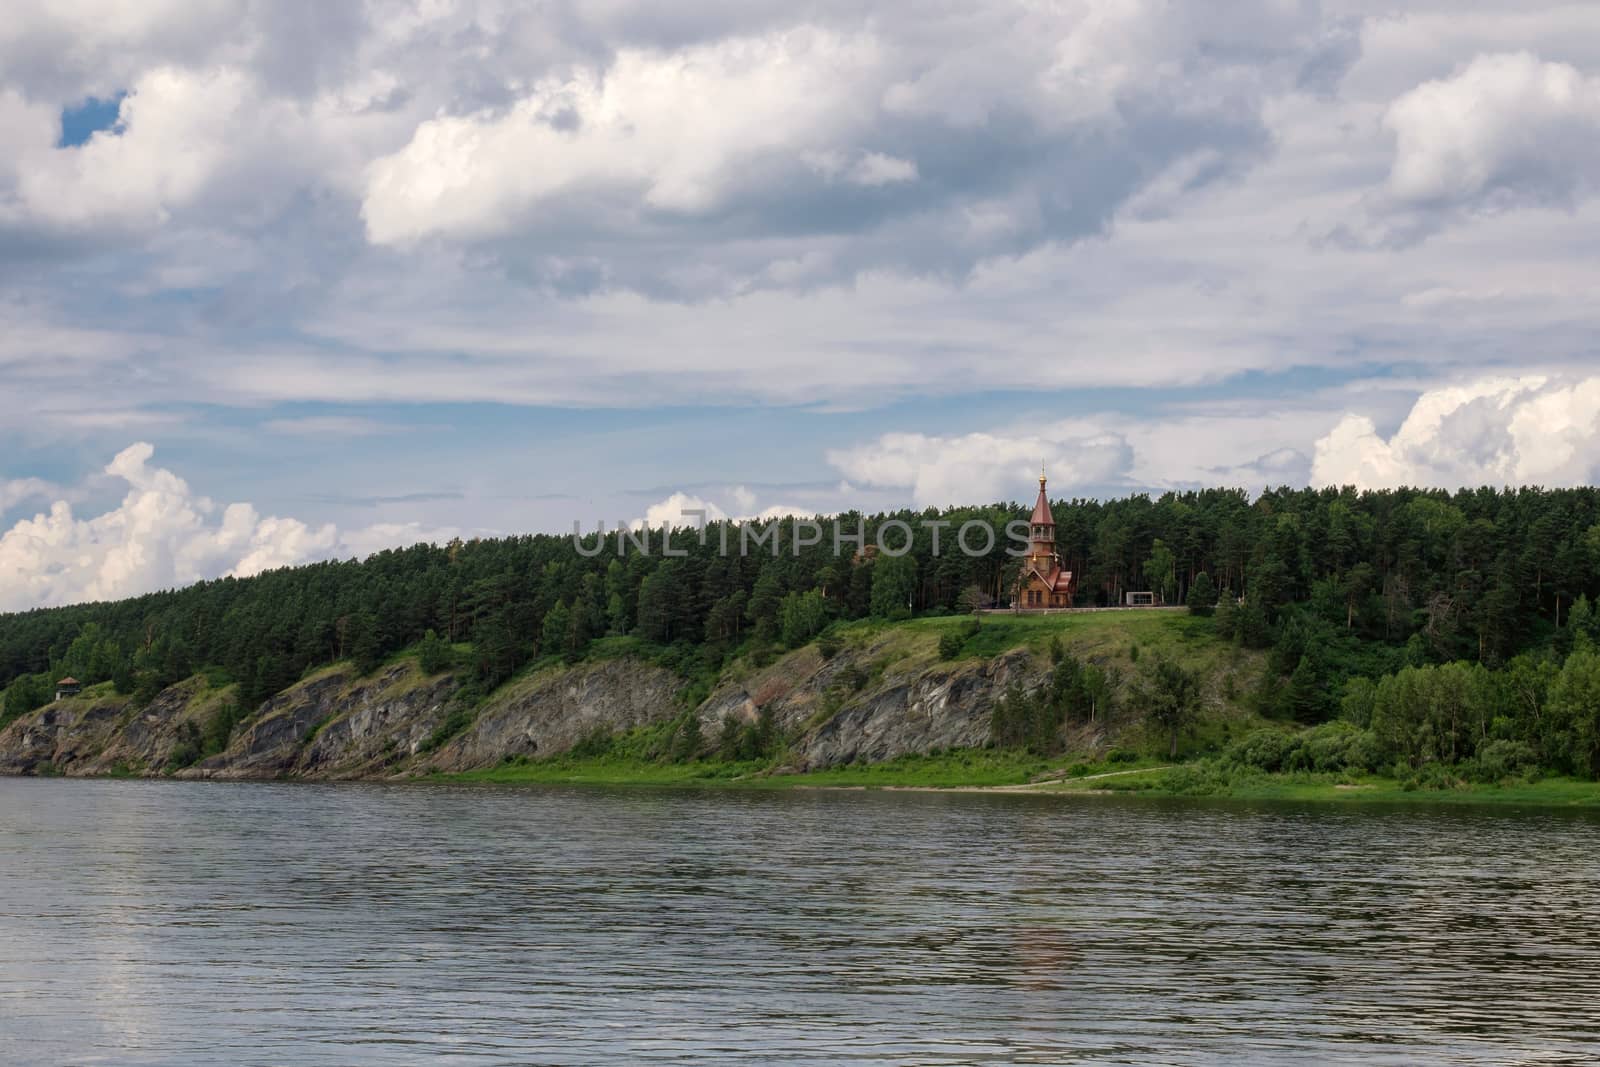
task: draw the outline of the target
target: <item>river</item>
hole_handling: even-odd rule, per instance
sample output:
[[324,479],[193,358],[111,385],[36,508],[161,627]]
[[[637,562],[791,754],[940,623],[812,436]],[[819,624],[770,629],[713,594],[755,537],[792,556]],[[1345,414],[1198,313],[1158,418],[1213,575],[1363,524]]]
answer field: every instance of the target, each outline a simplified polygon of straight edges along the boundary
[[10,1064],[1035,1063],[1594,1063],[1600,1054],[1600,815],[1550,811],[1312,806],[900,792],[788,792],[0,779],[0,1061]]

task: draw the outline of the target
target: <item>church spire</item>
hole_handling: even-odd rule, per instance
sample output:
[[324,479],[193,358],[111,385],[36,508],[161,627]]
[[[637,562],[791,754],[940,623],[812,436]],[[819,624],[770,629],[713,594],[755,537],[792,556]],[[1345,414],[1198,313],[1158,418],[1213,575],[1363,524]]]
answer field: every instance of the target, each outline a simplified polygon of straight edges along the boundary
[[1049,527],[1050,531],[1048,535],[1052,540],[1054,535],[1053,530],[1055,525],[1046,494],[1046,478],[1044,472],[1043,465],[1041,465],[1041,474],[1039,480],[1039,491],[1030,521],[1030,525],[1035,528],[1042,527]]

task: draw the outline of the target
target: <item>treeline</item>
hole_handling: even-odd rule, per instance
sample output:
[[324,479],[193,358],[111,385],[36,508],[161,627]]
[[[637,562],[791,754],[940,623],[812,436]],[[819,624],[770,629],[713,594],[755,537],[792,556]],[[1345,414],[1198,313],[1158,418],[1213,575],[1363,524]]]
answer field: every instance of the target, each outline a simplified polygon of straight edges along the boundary
[[[658,530],[644,552],[628,539],[588,537],[581,553],[570,536],[541,535],[429,545],[196,585],[132,599],[0,616],[0,678],[8,718],[44,703],[63,674],[145,697],[201,668],[215,668],[239,683],[247,707],[325,663],[351,659],[364,669],[428,638],[433,662],[459,662],[479,691],[493,688],[539,656],[583,657],[598,638],[629,636],[668,650],[686,670],[712,669],[738,647],[804,643],[836,619],[959,611],[1004,601],[1016,573],[1003,530],[1028,510],[1015,504],[837,517],[842,530],[861,528],[870,544],[887,522],[909,523],[914,535],[907,555],[836,556],[830,535],[796,550],[794,519],[747,555],[737,528],[674,531],[666,557]],[[1147,589],[1206,610],[1214,601],[1219,631],[1241,643],[1271,649],[1276,681],[1262,683],[1263,699],[1282,697],[1278,710],[1312,723],[1336,715],[1345,680],[1461,661],[1497,668],[1530,651],[1569,652],[1574,601],[1600,594],[1600,494],[1592,489],[1369,492],[1283,489],[1251,499],[1243,491],[1217,490],[1054,503],[1059,549],[1076,576],[1079,604],[1116,604],[1127,591]],[[955,549],[953,531],[971,519],[991,524],[998,534],[992,550],[975,558]]]

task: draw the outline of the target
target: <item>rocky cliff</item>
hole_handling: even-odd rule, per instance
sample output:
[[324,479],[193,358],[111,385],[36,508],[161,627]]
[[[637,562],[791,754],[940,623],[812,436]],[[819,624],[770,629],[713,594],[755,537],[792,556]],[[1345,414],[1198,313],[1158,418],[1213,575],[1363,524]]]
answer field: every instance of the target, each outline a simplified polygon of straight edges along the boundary
[[[212,688],[198,677],[168,689],[142,708],[101,688],[27,714],[0,732],[0,773],[88,775],[124,774],[214,778],[373,778],[485,768],[515,757],[539,758],[560,754],[595,733],[620,733],[684,715],[685,681],[667,669],[626,657],[545,670],[515,680],[472,709],[456,706],[457,680],[448,673],[427,677],[409,657],[361,678],[345,665],[312,675],[246,713],[236,708],[234,688]],[[993,703],[1010,684],[1039,685],[1048,668],[1039,656],[1021,648],[987,659],[937,661],[927,640],[917,644],[891,630],[825,658],[811,645],[761,667],[736,663],[695,711],[708,747],[729,719],[753,723],[766,711],[788,740],[787,765],[799,771],[984,743]]]

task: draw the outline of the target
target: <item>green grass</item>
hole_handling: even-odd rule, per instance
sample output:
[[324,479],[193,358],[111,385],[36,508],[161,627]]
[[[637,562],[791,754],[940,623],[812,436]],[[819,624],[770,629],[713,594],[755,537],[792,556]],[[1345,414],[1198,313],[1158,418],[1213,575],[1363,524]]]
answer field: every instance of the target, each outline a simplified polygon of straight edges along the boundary
[[[1214,659],[1219,648],[1212,620],[1167,610],[1110,610],[1065,614],[1034,615],[988,614],[981,616],[979,632],[964,644],[960,658],[988,658],[1019,647],[1040,653],[1048,652],[1052,639],[1058,638],[1077,655],[1131,659],[1131,649],[1137,644],[1141,654],[1163,653],[1185,662],[1202,655]],[[940,635],[970,623],[971,615],[955,615],[894,622],[863,620],[838,627],[841,636],[858,644],[875,637],[899,635],[911,642],[933,648]]]
[[1236,773],[1219,782],[1195,776],[1206,769],[1203,764],[1163,765],[1144,755],[1133,761],[1066,762],[1013,751],[961,750],[927,755],[912,755],[877,764],[855,764],[802,774],[774,774],[768,762],[726,763],[711,761],[673,763],[615,754],[586,758],[560,757],[547,760],[510,763],[484,770],[429,776],[433,780],[503,784],[560,784],[661,787],[674,786],[761,789],[832,788],[978,788],[1021,785],[1048,773],[1069,773],[1070,779],[1037,783],[1028,793],[1084,797],[1103,794],[1152,798],[1196,798],[1337,803],[1478,804],[1600,808],[1600,783],[1563,778],[1439,789],[1409,788],[1393,778],[1303,773],[1286,774]]
[[[981,749],[968,749],[922,755],[908,755],[876,764],[854,764],[801,774],[772,773],[772,761],[725,763],[710,760],[674,764],[626,753],[583,758],[567,757],[509,763],[481,770],[431,776],[453,781],[509,783],[566,783],[624,785],[726,785],[750,788],[848,787],[903,787],[948,788],[1018,785],[1063,766],[1062,759],[1048,759],[1024,752]],[[1125,770],[1127,762],[1104,766]]]
[[1167,769],[1154,768],[1107,779],[1062,782],[1048,787],[1051,791],[1067,793],[1112,793],[1156,797],[1215,797],[1242,800],[1272,800],[1343,803],[1470,804],[1516,804],[1551,807],[1600,807],[1600,782],[1554,777],[1532,781],[1514,780],[1496,784],[1462,783],[1450,788],[1409,787],[1397,779],[1379,776],[1301,772],[1271,774],[1246,770],[1219,773],[1198,763]]
[[[728,783],[740,780],[740,765],[711,762],[667,763],[625,757],[603,756],[585,759],[560,758],[522,763],[509,763],[490,768],[453,774],[429,775],[431,780],[509,784],[563,784],[663,786],[670,785],[702,785]],[[756,773],[760,767],[751,765],[743,773]]]
[[1023,752],[988,750],[960,750],[944,753],[903,756],[893,760],[871,764],[853,764],[796,775],[770,775],[761,784],[779,788],[814,786],[852,787],[965,787],[1021,784],[1050,769],[1057,762]]

